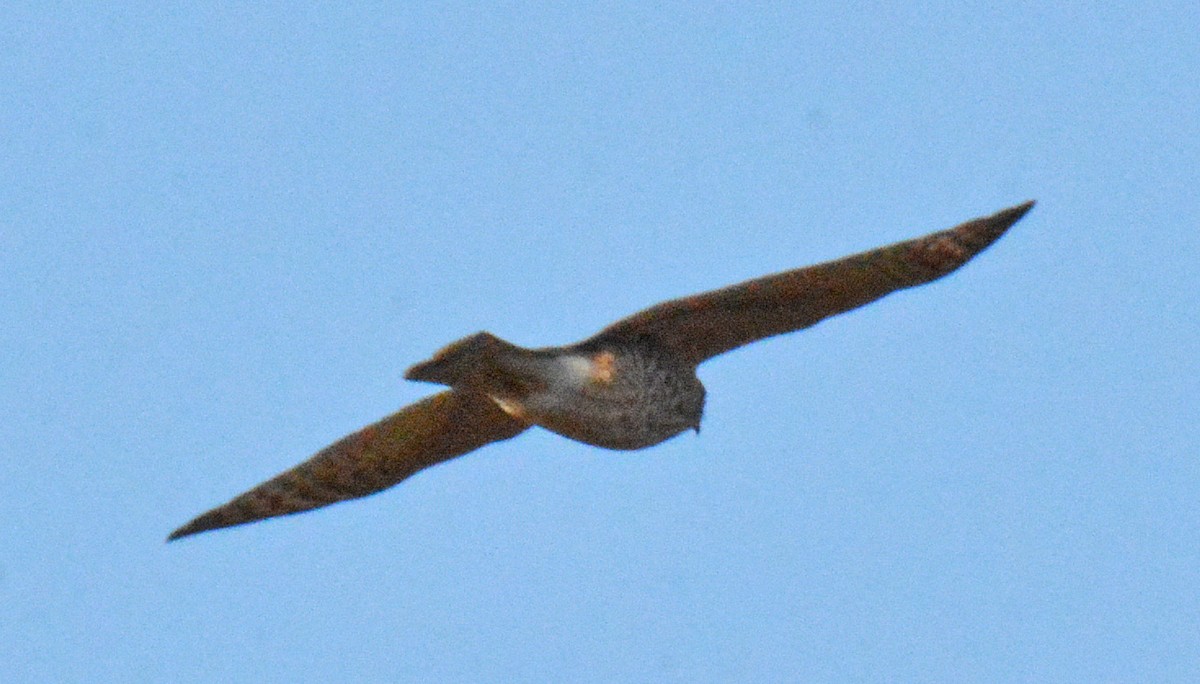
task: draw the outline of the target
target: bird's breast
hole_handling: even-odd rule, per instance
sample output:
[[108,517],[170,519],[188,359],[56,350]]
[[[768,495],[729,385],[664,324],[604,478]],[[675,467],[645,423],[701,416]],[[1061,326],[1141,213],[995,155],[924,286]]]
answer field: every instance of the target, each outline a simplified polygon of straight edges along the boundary
[[703,405],[704,390],[692,370],[664,359],[635,352],[607,349],[591,353],[566,353],[546,360],[539,389],[521,398],[493,397],[501,408],[510,414],[581,442],[612,449],[631,450],[654,445],[686,430],[698,427]]

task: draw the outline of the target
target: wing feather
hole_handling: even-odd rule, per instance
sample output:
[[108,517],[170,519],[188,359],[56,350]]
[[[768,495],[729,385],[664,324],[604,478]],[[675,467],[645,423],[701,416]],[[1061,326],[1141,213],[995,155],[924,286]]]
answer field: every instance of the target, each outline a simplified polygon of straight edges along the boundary
[[610,325],[580,346],[635,339],[649,339],[692,365],[760,339],[809,327],[828,317],[868,304],[894,291],[927,283],[951,273],[998,239],[1013,224],[1033,208],[1033,200],[986,217],[978,218],[950,229],[816,265],[779,273],[693,296],[663,302]]
[[420,470],[467,453],[492,442],[512,438],[529,426],[509,416],[490,399],[480,394],[447,390],[413,404],[326,447],[311,458],[198,517],[170,534],[168,541],[201,532],[309,510],[345,500],[367,496],[397,484]]

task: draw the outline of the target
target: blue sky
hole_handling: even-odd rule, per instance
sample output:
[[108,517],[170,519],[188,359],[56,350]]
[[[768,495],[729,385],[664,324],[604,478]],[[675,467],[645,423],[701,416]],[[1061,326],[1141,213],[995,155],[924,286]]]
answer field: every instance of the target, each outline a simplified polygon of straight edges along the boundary
[[[1115,8],[1025,3],[809,3],[770,8],[721,3],[508,4],[159,6],[20,3],[0,16],[0,295],[0,679],[6,682],[591,681],[1015,682],[1196,681],[1200,674],[1200,360],[1200,194],[1200,11],[1195,3],[1141,3]],[[1031,198],[1039,206],[992,249],[953,276],[799,333],[736,351],[700,368],[709,396],[704,430],[639,453],[607,452],[536,431],[425,472],[378,497],[164,546],[169,530],[347,433],[433,391],[402,379],[403,370],[449,341],[481,329],[529,346],[577,341],[614,319],[661,300],[927,233]]]

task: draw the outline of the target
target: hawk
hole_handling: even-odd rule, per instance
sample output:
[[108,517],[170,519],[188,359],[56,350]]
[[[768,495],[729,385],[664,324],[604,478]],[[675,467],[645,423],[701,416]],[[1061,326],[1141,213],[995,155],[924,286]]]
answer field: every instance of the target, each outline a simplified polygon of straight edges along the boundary
[[706,392],[696,375],[698,365],[715,356],[758,340],[806,328],[828,317],[868,304],[894,291],[927,283],[951,273],[998,239],[1035,204],[1030,201],[953,228],[813,266],[783,272],[693,296],[663,302],[614,323],[584,341],[565,346],[525,349],[483,331],[452,343],[407,371],[404,377],[450,387],[333,443],[306,461],[203,514],[171,533],[168,540],[216,529],[304,511],[379,492],[428,467],[462,455],[493,442],[509,439],[536,425],[581,442],[610,449],[633,450],[652,446],[687,430],[699,430]]

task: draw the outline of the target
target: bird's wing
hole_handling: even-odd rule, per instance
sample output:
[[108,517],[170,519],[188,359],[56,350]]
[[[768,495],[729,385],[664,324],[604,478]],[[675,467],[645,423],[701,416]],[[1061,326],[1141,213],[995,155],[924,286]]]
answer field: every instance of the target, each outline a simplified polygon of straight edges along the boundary
[[464,454],[492,442],[512,438],[529,426],[509,416],[490,399],[480,394],[448,390],[419,401],[380,421],[345,437],[317,453],[313,457],[194,519],[171,534],[168,541],[201,532],[309,510],[344,500],[366,496],[395,485],[420,470]]
[[582,345],[637,339],[649,340],[673,352],[694,365],[719,354],[763,338],[808,327],[828,317],[860,307],[894,291],[930,282],[951,273],[1000,237],[1012,225],[1033,207],[1033,200],[986,217],[979,218],[950,229],[828,262],[772,275],[697,295],[663,302],[610,325]]

